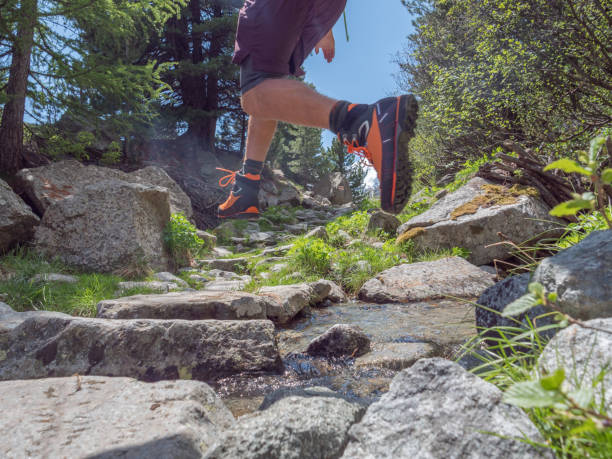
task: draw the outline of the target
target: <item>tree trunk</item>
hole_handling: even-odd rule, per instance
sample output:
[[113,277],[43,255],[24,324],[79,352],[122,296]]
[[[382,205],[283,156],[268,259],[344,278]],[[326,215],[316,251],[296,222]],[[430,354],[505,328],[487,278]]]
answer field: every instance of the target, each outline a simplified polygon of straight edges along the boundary
[[12,48],[12,59],[6,93],[8,99],[4,107],[0,124],[0,172],[15,173],[22,165],[23,147],[23,123],[25,110],[26,96],[30,66],[30,60],[33,43],[34,30],[37,20],[37,0],[22,0],[19,14],[17,36]]

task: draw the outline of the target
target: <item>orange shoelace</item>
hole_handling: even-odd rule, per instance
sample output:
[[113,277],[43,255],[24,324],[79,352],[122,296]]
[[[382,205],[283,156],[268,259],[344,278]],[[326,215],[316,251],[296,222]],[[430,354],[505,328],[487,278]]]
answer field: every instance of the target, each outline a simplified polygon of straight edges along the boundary
[[229,173],[230,174],[220,178],[218,183],[222,187],[226,187],[235,183],[236,179],[236,175],[239,171],[233,171],[218,167],[215,169],[225,172]]
[[374,164],[371,152],[365,147],[359,145],[356,141],[350,142],[348,140],[344,140],[343,143],[347,148],[347,152],[350,154],[354,154],[360,158],[362,163],[367,166],[370,166]]

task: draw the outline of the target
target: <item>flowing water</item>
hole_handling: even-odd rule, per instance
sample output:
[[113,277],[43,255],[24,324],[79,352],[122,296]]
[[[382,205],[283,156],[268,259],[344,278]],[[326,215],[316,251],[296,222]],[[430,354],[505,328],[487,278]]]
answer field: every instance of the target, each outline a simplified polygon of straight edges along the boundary
[[[451,348],[475,334],[473,309],[469,304],[451,300],[432,302],[401,304],[383,304],[346,303],[322,309],[313,309],[309,315],[304,315],[277,332],[278,345],[285,368],[282,375],[248,376],[236,376],[222,379],[213,383],[216,390],[236,416],[255,411],[260,406],[266,395],[280,389],[296,389],[314,386],[325,386],[359,403],[368,404],[374,401],[387,391],[390,381],[398,371],[410,365],[418,358],[445,355],[449,355]],[[336,324],[358,325],[371,339],[372,352],[361,357],[337,359],[314,358],[303,354],[310,341]]]

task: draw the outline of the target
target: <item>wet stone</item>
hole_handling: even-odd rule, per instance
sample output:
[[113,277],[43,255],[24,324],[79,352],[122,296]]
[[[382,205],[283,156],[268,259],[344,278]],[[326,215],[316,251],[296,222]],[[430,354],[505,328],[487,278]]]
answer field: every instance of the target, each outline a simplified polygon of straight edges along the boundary
[[370,349],[370,340],[360,328],[354,325],[336,324],[320,336],[314,339],[308,346],[306,353],[313,356],[323,356],[327,357],[348,356],[354,357],[366,354]]
[[385,368],[397,371],[399,371],[409,367],[422,358],[426,358],[434,356],[436,351],[435,347],[426,343],[382,343],[373,345],[372,351],[355,360],[355,366],[364,368],[373,367]]

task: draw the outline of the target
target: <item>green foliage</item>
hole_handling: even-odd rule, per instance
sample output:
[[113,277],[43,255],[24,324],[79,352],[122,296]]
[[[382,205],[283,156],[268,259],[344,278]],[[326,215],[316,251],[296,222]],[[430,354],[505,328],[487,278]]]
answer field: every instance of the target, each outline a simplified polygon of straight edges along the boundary
[[69,155],[80,161],[89,159],[89,155],[86,150],[86,148],[91,146],[95,140],[93,134],[85,131],[80,131],[74,140],[69,139],[59,134],[54,134],[47,140],[44,152],[51,157],[55,159],[61,158]]
[[288,254],[292,261],[302,269],[310,273],[321,276],[325,276],[331,269],[331,256],[333,249],[322,240],[315,238],[299,238],[294,243],[293,247]]
[[369,220],[369,216],[367,211],[358,211],[348,215],[342,216],[327,224],[326,229],[330,237],[333,238],[337,236],[339,231],[342,230],[346,232],[353,237],[359,237],[365,233]]
[[[482,363],[470,371],[495,385],[504,392],[504,401],[522,407],[546,439],[546,447],[553,449],[557,457],[569,458],[580,457],[607,458],[612,444],[612,431],[609,427],[610,418],[603,407],[593,405],[593,393],[602,387],[603,375],[611,369],[604,369],[591,385],[581,381],[573,381],[578,389],[571,391],[563,390],[563,383],[568,377],[561,368],[550,374],[540,374],[537,362],[547,343],[544,333],[563,327],[564,323],[535,327],[535,323],[551,312],[532,320],[526,319],[524,324],[516,320],[516,325],[485,329],[463,347],[465,352]],[[532,295],[545,293],[541,287],[531,286]]]
[[[561,203],[551,210],[550,214],[557,217],[574,216],[581,211],[588,210],[588,211],[599,210],[602,216],[607,223],[610,230],[612,230],[612,221],[607,218],[607,207],[605,185],[612,185],[612,169],[605,169],[601,174],[598,172],[602,165],[602,154],[607,148],[606,136],[599,136],[592,140],[588,154],[584,151],[578,153],[579,161],[572,160],[567,158],[561,159],[550,164],[544,168],[545,171],[553,169],[558,169],[566,173],[577,173],[587,177],[592,183],[594,188],[594,192],[585,192],[580,195],[574,194],[572,200]],[[612,152],[608,152],[611,156]]]
[[186,266],[190,264],[194,255],[202,249],[204,245],[204,241],[197,236],[197,229],[183,214],[173,214],[164,230],[163,239],[177,266]]
[[[97,303],[106,299],[117,298],[118,282],[125,280],[116,275],[100,274],[85,274],[74,272],[64,264],[56,260],[47,260],[31,251],[21,248],[8,254],[0,259],[0,292],[4,293],[9,297],[5,301],[18,311],[37,310],[43,310],[56,311],[78,316],[95,317]],[[35,282],[31,279],[37,274],[46,274],[48,273],[71,274],[78,278],[78,282],[74,284],[54,282]],[[120,295],[131,294],[150,293],[148,289],[133,289]]]
[[511,138],[548,155],[571,149],[602,126],[609,125],[612,119],[609,48],[603,43],[610,43],[612,13],[597,0],[551,2],[547,0],[402,0],[417,17],[407,46],[398,59],[400,70],[398,81],[401,90],[415,93],[420,99],[420,117],[416,136],[412,143],[421,183],[431,185],[439,176],[458,169],[460,161],[491,152],[505,140]]
[[292,224],[296,222],[295,213],[299,208],[295,207],[290,208],[283,206],[270,206],[262,212],[261,216],[266,219],[277,225],[286,224]]
[[107,151],[103,153],[100,159],[100,163],[104,165],[112,165],[117,163],[120,161],[122,153],[121,146],[118,141],[114,141],[109,144]]
[[[582,240],[592,232],[597,231],[604,230],[608,228],[607,224],[601,212],[596,211],[589,213],[581,214],[577,216],[579,222],[569,224],[564,234],[555,244],[557,249],[564,249],[573,246]],[[612,220],[612,207],[609,206],[606,210],[608,220]]]

